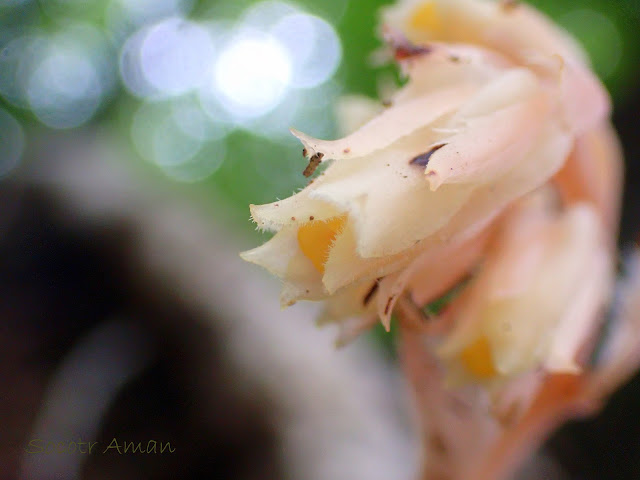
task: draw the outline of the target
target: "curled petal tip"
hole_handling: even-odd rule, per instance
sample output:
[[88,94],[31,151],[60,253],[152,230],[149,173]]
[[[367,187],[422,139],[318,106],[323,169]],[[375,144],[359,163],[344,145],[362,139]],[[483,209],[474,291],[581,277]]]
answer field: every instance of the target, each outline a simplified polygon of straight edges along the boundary
[[295,305],[296,301],[295,300],[281,299],[280,302],[280,309],[283,310],[294,305]]
[[260,205],[256,205],[252,204],[249,207],[251,220],[256,224],[258,229],[265,229],[266,227],[264,219],[261,216],[259,212]]
[[239,255],[241,259],[250,263],[255,263],[255,254],[256,248],[253,249],[247,250],[246,250],[239,253]]
[[387,333],[390,332],[391,322],[391,318],[386,316],[380,318],[380,321],[384,328]]
[[289,130],[294,136],[300,140],[304,147],[303,153],[306,158],[311,158],[317,153],[316,149],[312,146],[313,138],[306,134],[292,127]]
[[251,219],[255,221],[255,215],[254,217],[256,206],[255,204],[251,204],[250,203],[249,208]]
[[289,130],[292,135],[299,138],[299,135],[301,135],[301,132],[294,128],[295,127],[290,127]]

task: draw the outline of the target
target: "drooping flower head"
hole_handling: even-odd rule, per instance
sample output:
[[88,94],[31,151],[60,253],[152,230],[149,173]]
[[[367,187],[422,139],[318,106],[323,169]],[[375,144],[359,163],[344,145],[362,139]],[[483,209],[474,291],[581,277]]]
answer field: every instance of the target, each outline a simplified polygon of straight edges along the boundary
[[[442,288],[433,287],[435,295],[466,274],[482,253],[482,248],[475,248],[475,258],[469,258],[468,251],[483,242],[488,230],[511,203],[553,179],[566,163],[580,139],[602,125],[609,110],[608,98],[600,83],[587,68],[582,52],[568,36],[526,6],[507,7],[502,3],[480,0],[404,1],[385,13],[385,26],[409,82],[393,96],[391,105],[344,139],[332,141],[317,140],[294,130],[312,164],[333,161],[326,171],[295,196],[266,205],[251,206],[251,214],[258,227],[277,233],[266,245],[242,254],[245,259],[263,266],[283,280],[282,304],[286,306],[298,300],[341,299],[328,313],[377,315],[387,324],[397,296],[380,296],[380,291],[402,291],[404,284],[384,289],[379,284],[420,258],[421,270],[434,269],[447,256],[447,280],[430,279]],[[577,166],[582,171],[609,167],[609,157],[600,165]],[[400,39],[395,32],[402,32],[412,44]],[[349,302],[353,311],[344,309]]]
[[[304,175],[312,175],[319,163],[332,162],[309,185],[290,198],[250,208],[252,217],[259,227],[276,233],[266,244],[242,254],[245,259],[268,269],[283,281],[281,303],[286,306],[302,299],[326,301],[322,320],[339,322],[344,341],[379,319],[388,327],[395,310],[403,331],[402,359],[423,416],[428,478],[497,479],[519,453],[559,421],[597,400],[594,386],[603,380],[589,361],[612,295],[622,161],[618,143],[609,123],[610,100],[604,88],[591,71],[585,53],[563,30],[528,6],[512,1],[470,0],[402,0],[383,13],[383,33],[407,81],[367,122],[339,140],[319,140],[292,129],[301,142],[309,162]],[[459,295],[433,318],[427,318],[422,308],[458,284]],[[464,425],[449,416],[453,402],[467,413]]]

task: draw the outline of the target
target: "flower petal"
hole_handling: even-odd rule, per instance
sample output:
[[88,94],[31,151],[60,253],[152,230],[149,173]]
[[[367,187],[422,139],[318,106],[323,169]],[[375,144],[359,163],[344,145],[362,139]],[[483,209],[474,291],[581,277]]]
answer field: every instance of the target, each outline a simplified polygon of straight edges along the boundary
[[606,339],[602,351],[598,356],[596,368],[589,386],[589,396],[597,398],[601,398],[610,394],[633,375],[640,364],[640,253],[636,247],[626,261],[625,266],[628,271],[627,275],[620,284],[620,299],[616,307],[615,312],[609,328],[610,333]]
[[413,300],[419,307],[445,293],[464,277],[478,261],[484,250],[490,231],[488,229],[456,243],[438,245],[425,250],[420,254],[405,268],[394,274],[386,276],[380,283],[378,293],[378,315],[383,325],[388,329],[390,325],[391,317],[395,304],[408,285]]
[[409,78],[408,83],[393,96],[393,102],[399,104],[421,96],[425,94],[455,85],[464,84],[482,86],[494,79],[504,71],[515,66],[512,62],[494,51],[471,45],[459,44],[429,43],[430,53],[411,58],[407,61],[400,62],[403,71]]
[[515,104],[481,118],[470,120],[465,131],[452,137],[443,139],[444,147],[440,148],[430,161],[426,173],[432,190],[438,189],[442,184],[453,183],[486,183],[496,178],[510,166],[521,160],[522,156],[530,150],[539,133],[549,108],[545,94],[540,94],[527,101]]
[[325,266],[325,272],[322,281],[328,292],[332,293],[353,282],[357,281],[372,280],[385,276],[406,266],[415,252],[411,249],[392,256],[363,258],[356,254],[357,243],[355,230],[352,225],[348,225],[341,235],[337,237]]
[[483,117],[517,103],[530,99],[540,92],[541,87],[540,83],[534,74],[525,68],[512,68],[501,72],[488,82],[471,97],[456,113],[451,121],[463,124],[476,117]]
[[349,213],[356,230],[358,255],[364,258],[391,255],[401,252],[443,227],[466,202],[475,186],[470,185],[447,185],[435,192],[430,191],[420,168],[410,164],[410,160],[420,153],[423,148],[420,143],[429,144],[429,136],[415,136],[404,144],[398,144],[369,156],[366,169],[336,181],[322,183],[310,194],[311,198],[334,204],[338,208]]
[[597,77],[583,66],[566,61],[562,70],[560,89],[561,90],[560,99],[564,108],[564,114],[567,122],[576,134],[581,134],[599,125],[610,114],[611,102],[609,96]]
[[448,42],[467,43],[484,46],[513,58],[520,59],[533,51],[550,55],[555,54],[586,64],[588,59],[576,41],[560,28],[552,24],[549,19],[525,4],[518,4],[514,9],[504,9],[498,1],[476,0],[405,0],[384,11],[384,20],[390,27],[406,33],[410,41],[419,44],[435,40]]
[[323,161],[334,159],[338,160],[361,157],[386,147],[401,138],[433,122],[440,117],[459,107],[474,91],[475,87],[468,85],[459,85],[430,93],[418,98],[391,107],[387,109],[350,135],[338,140],[328,141],[313,138],[292,128],[291,132],[303,143],[309,157],[319,153],[323,153]]
[[491,220],[505,208],[509,203],[541,186],[561,168],[570,151],[572,144],[572,136],[561,128],[558,122],[551,119],[544,127],[533,148],[520,163],[513,167],[497,180],[485,186],[477,188],[465,206],[451,221],[441,233],[444,238],[451,238],[457,234],[482,220],[486,222]]
[[618,140],[611,126],[607,124],[601,124],[596,128],[578,137],[573,150],[566,163],[554,178],[565,203],[570,204],[578,202],[590,202],[596,207],[611,236],[612,242],[615,240],[620,207],[620,197],[619,193],[622,187],[623,163],[622,151]]
[[558,326],[550,335],[553,339],[544,365],[547,370],[556,373],[578,373],[582,368],[578,363],[578,352],[587,342],[588,338],[601,326],[603,310],[612,293],[613,280],[611,260],[610,254],[603,249],[587,262],[584,276],[578,280],[577,294],[566,300],[568,308]]
[[321,276],[311,262],[301,251],[298,244],[296,227],[287,227],[272,237],[269,241],[258,247],[240,254],[243,259],[263,267],[276,276],[283,280],[284,284],[280,299],[282,306],[289,306],[299,299],[320,300],[326,296],[326,292],[322,284]]
[[250,205],[250,210],[253,221],[257,224],[259,228],[277,232],[285,226],[294,225],[301,225],[313,220],[325,220],[342,214],[333,204],[311,198],[309,195],[312,189],[308,188],[288,198],[267,204],[261,205]]

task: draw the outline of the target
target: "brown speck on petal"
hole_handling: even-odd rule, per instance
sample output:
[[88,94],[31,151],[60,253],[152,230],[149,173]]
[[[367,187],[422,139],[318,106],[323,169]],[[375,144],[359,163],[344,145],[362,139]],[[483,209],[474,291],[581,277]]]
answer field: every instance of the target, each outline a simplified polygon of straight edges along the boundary
[[314,219],[314,216],[310,216],[309,219],[311,221],[315,220]]
[[308,152],[306,148],[303,148],[302,153],[303,157],[307,157]]
[[347,154],[350,153],[351,149],[349,148],[345,148],[343,151],[343,153]]
[[412,159],[409,163],[413,165],[418,165],[424,167],[426,167],[432,155],[438,150],[447,144],[440,144],[434,146],[428,151],[417,156]]
[[392,101],[390,100],[384,100],[383,102],[382,100],[382,105],[387,108],[392,106]]
[[315,153],[310,159],[309,163],[303,172],[303,176],[307,177],[311,176],[315,171],[321,162],[324,155],[323,153]]
[[449,58],[450,61],[454,63],[459,63],[461,59],[460,58],[459,56],[455,55],[450,55]]
[[363,299],[363,305],[366,306],[370,302],[374,295],[377,291],[379,287],[379,280],[381,279],[377,279],[365,296]]
[[291,219],[293,221],[297,220],[296,219],[296,218],[292,216]]

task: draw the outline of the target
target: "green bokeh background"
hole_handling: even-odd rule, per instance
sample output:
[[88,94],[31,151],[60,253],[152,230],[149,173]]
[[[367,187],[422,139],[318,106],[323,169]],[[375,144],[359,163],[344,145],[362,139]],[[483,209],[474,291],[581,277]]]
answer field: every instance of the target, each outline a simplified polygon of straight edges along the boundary
[[[227,151],[221,167],[210,177],[196,183],[182,184],[164,176],[155,166],[141,159],[132,147],[127,161],[133,172],[153,181],[166,182],[202,201],[207,201],[207,192],[214,192],[217,199],[222,199],[232,209],[230,228],[239,229],[260,241],[261,236],[248,221],[248,204],[266,202],[287,196],[307,183],[300,173],[305,163],[295,139],[270,138],[253,134],[247,130],[237,129],[227,136]],[[530,2],[544,11],[574,34],[587,49],[597,72],[601,74],[617,105],[622,105],[637,92],[640,69],[640,45],[637,32],[640,21],[640,2],[633,0],[535,0]],[[343,93],[356,93],[376,97],[379,80],[384,69],[371,67],[370,53],[381,45],[377,36],[378,8],[391,2],[380,0],[307,0],[290,3],[334,23],[342,43],[343,56],[341,64],[334,78]],[[48,32],[60,31],[71,21],[87,22],[105,30],[105,13],[110,0],[83,1],[63,0],[22,1],[18,4],[14,1],[0,7],[0,53],[12,38],[38,28]],[[120,86],[88,125],[110,128],[125,146],[131,146],[129,129],[133,111],[145,100],[137,99]],[[252,0],[196,0],[189,12],[190,19],[203,21],[214,18],[237,19],[244,10],[257,2]],[[46,131],[29,109],[16,108],[0,96],[0,106],[17,118],[26,130],[28,138],[32,140]],[[264,183],[259,164],[266,164],[281,181]],[[332,108],[317,113],[333,118]],[[336,23],[332,12],[344,11]],[[310,118],[308,132],[314,135],[313,122]],[[611,66],[614,57],[619,58],[614,70]]]

